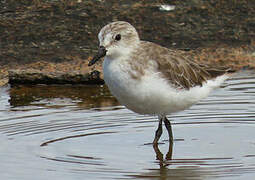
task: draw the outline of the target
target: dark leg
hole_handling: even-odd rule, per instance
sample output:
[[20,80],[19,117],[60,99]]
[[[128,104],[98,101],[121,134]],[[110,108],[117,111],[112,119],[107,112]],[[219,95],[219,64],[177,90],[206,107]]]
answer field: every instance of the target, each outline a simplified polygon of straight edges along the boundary
[[162,152],[160,150],[158,146],[158,144],[153,144],[153,148],[155,153],[156,153],[156,159],[159,160],[160,167],[163,167],[164,165],[164,157],[162,156],[164,156]]
[[165,117],[163,117],[165,126],[168,132],[169,136],[169,143],[172,144],[173,144],[173,135],[170,121]]
[[158,129],[156,130],[155,137],[153,142],[154,146],[156,144],[158,144],[158,140],[160,139],[162,132],[162,118],[159,118],[159,120]]
[[[158,144],[153,144],[153,148],[155,152],[156,156],[156,159],[159,160],[160,164],[160,167],[163,167],[168,165],[170,164],[166,164],[164,161],[163,153],[161,152],[158,146]],[[172,144],[169,143],[169,147],[168,151],[166,155],[166,158],[164,159],[168,160],[172,160],[172,152],[173,148]]]

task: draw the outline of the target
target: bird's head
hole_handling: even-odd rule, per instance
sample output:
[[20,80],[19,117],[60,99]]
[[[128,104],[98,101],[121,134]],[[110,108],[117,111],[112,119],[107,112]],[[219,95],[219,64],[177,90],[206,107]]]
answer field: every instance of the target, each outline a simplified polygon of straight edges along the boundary
[[138,34],[136,30],[132,25],[127,22],[122,21],[118,21],[109,24],[103,27],[100,31],[98,35],[99,43],[99,47],[98,52],[92,60],[90,61],[89,66],[93,65],[94,64],[101,58],[105,56],[110,57],[108,58],[114,59],[126,54],[130,52],[134,48],[137,46],[140,40]]

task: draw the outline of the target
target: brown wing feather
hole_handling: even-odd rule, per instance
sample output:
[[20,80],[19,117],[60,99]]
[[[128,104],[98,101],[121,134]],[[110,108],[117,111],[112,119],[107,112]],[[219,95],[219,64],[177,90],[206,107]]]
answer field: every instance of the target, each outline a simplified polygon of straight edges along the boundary
[[192,56],[187,53],[183,51],[177,50],[171,50],[149,42],[144,42],[142,47],[146,49],[146,53],[156,61],[158,65],[158,69],[166,79],[167,79],[178,88],[186,89],[190,89],[191,87],[198,86],[202,86],[203,82],[208,81],[206,80],[212,79],[229,72],[234,72],[230,68],[222,67],[212,67],[209,65],[202,64],[198,64],[192,61]]
[[211,67],[208,65],[197,64],[189,59],[189,56],[179,56],[178,52],[172,53],[170,49],[169,52],[171,52],[167,55],[169,59],[165,59],[165,61],[158,60],[158,65],[159,71],[161,71],[164,77],[168,79],[171,83],[180,88],[189,89],[192,87],[197,86],[202,86],[203,82],[207,81],[207,80],[215,78],[228,72],[232,72],[229,68],[223,67],[219,67],[215,68]]

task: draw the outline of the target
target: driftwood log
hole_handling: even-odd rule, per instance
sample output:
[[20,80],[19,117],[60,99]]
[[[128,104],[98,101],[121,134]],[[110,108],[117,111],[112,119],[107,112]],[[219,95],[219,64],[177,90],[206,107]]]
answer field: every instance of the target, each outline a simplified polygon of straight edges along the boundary
[[86,73],[82,73],[77,71],[69,72],[57,72],[59,71],[51,72],[43,72],[39,70],[33,69],[29,69],[23,70],[25,69],[21,70],[10,70],[9,73],[9,82],[11,85],[18,84],[104,84],[104,82],[102,76],[100,72],[96,70]]

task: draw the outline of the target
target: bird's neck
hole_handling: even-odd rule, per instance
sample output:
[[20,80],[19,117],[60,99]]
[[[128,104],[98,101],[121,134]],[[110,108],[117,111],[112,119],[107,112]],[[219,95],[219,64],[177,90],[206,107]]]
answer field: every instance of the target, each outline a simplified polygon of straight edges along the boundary
[[137,46],[135,45],[127,47],[120,47],[115,53],[105,56],[108,58],[106,59],[118,60],[123,59],[121,60],[125,59],[129,59],[136,50]]

